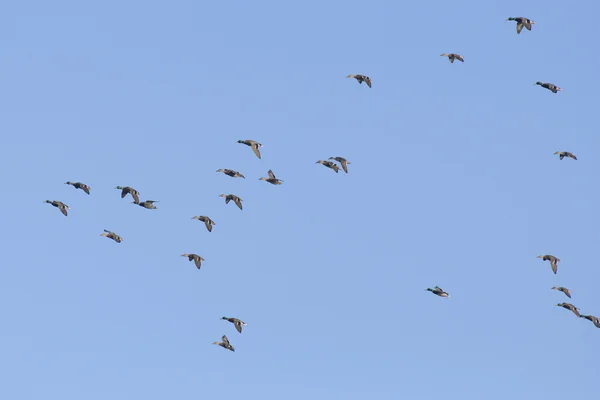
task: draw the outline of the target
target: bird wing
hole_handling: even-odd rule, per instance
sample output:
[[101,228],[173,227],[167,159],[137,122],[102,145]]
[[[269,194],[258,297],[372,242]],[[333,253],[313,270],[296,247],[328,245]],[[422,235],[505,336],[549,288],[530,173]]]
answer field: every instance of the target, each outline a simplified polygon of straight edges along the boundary
[[261,159],[261,156],[258,144],[254,143],[251,146],[252,149],[255,155],[260,159]]
[[239,197],[235,197],[234,200],[235,204],[240,208],[241,211],[243,209],[242,205],[241,200]]
[[557,272],[557,265],[556,260],[552,260],[550,261],[552,270],[554,273],[555,275]]
[[580,317],[580,314],[576,307],[572,305],[568,305],[570,306],[569,309],[578,317]]
[[340,161],[341,166],[345,173],[348,173],[347,167],[347,163],[344,159],[343,161]]
[[464,58],[462,56],[458,55],[456,57],[459,61],[464,62]]
[[209,232],[213,231],[212,230],[212,224],[211,224],[209,219],[207,219],[203,222],[205,222],[206,227]]
[[[131,195],[134,200],[135,204],[139,204],[140,202],[140,200],[137,192],[135,191],[130,191]],[[124,197],[124,195],[121,196]]]
[[369,88],[373,87],[372,86],[372,83],[370,78],[369,77],[365,77],[364,79]]
[[523,21],[523,24],[527,30],[531,31],[531,24],[528,20],[524,20],[526,21]]
[[564,288],[563,292],[567,297],[571,298],[571,295],[569,290],[565,288]]
[[520,22],[517,22],[517,27],[516,25],[517,33],[518,34],[520,34],[522,29],[524,25]]
[[234,325],[236,329],[239,333],[242,333],[242,328],[241,321],[237,319],[234,319]]
[[198,270],[199,269],[201,268],[201,258],[198,256],[194,256],[193,258],[196,266]]
[[449,59],[451,63],[453,63],[455,59],[454,57],[450,56]]
[[268,174],[271,179],[276,179],[276,178],[272,170],[270,170],[269,169]]
[[89,195],[90,194],[90,190],[89,186],[85,185],[84,186],[83,184],[82,189],[85,193]]
[[225,336],[227,335],[223,335],[222,337],[222,341],[226,346],[230,346],[230,343],[227,337]]
[[66,206],[63,204],[58,207],[62,213],[66,216],[68,215],[67,212]]

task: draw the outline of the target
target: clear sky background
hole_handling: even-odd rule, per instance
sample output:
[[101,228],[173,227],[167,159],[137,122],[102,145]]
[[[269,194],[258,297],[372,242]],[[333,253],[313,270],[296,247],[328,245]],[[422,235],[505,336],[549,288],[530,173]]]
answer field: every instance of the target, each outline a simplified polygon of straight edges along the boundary
[[[0,377],[2,399],[147,399],[431,399],[464,400],[592,398],[599,373],[600,329],[555,304],[570,300],[551,286],[567,286],[582,313],[600,316],[598,252],[599,234],[598,51],[598,1],[302,1],[34,1],[5,3],[0,18],[0,175],[2,180]],[[117,185],[135,187],[144,199],[158,200],[157,210],[145,210],[120,197]],[[314,162],[340,155],[351,161],[349,174],[336,173]],[[511,15],[536,20],[533,30],[517,34]],[[562,259],[557,276],[537,255],[552,254]],[[238,139],[254,139],[263,144],[261,161]],[[271,168],[285,183],[279,187],[257,180]],[[217,196],[233,192],[244,200],[243,212]],[[206,259],[200,272],[181,253],[198,253]],[[373,79],[372,90],[345,76],[364,73]],[[214,172],[221,167],[241,171],[248,179],[234,179]],[[241,335],[222,316],[238,317],[248,324]],[[45,200],[61,200],[72,208],[67,218]],[[68,179],[91,185],[91,196],[64,184]],[[211,234],[193,215],[208,215],[217,223]],[[99,236],[107,228],[125,238],[121,245]],[[227,334],[236,353],[210,344]],[[445,300],[424,290],[438,284],[452,296]],[[532,84],[539,80],[563,87],[559,95]],[[440,53],[462,53],[466,62],[450,64]],[[573,151],[580,160],[559,160],[554,151]]]

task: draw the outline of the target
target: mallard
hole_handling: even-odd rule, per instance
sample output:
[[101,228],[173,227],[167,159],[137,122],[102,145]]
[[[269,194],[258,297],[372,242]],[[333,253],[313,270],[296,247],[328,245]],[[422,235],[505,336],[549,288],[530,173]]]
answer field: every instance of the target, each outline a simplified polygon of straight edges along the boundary
[[367,84],[370,89],[372,85],[371,79],[367,76],[358,74],[357,75],[353,75],[351,74],[346,77],[348,78],[354,78],[359,82],[357,83],[362,84],[363,80]]
[[562,307],[571,311],[578,317],[580,317],[581,316],[579,312],[577,311],[580,310],[573,305],[569,303],[560,303],[555,306],[559,306]]
[[590,315],[580,315],[580,318],[584,318],[592,322],[598,328],[600,328],[600,319],[594,316]]
[[212,232],[212,226],[215,225],[215,222],[211,220],[208,216],[195,216],[191,218],[194,219],[204,222],[208,231],[211,232]]
[[449,61],[452,63],[456,60],[458,60],[462,62],[464,62],[464,58],[460,55],[455,53],[445,53],[440,55],[443,56],[448,57]]
[[329,160],[334,160],[340,163],[341,166],[345,173],[348,173],[347,164],[350,164],[350,162],[344,158],[342,157],[330,157]]
[[431,291],[432,293],[437,295],[441,297],[450,297],[448,293],[442,290],[439,286],[435,286],[433,289],[429,288],[425,289],[428,291]]
[[134,201],[133,203],[138,205],[147,209],[157,209],[157,207],[152,203],[158,202],[160,201],[149,200],[145,200],[147,201],[137,203]]
[[252,148],[253,151],[258,158],[261,159],[261,154],[259,148],[263,145],[253,140],[238,140],[237,143],[241,143],[246,145]]
[[544,261],[549,261],[553,272],[554,272],[555,275],[557,272],[557,265],[559,261],[561,260],[551,255],[540,255],[536,257],[538,258],[540,258]]
[[187,254],[183,254],[180,256],[187,257],[189,261],[194,261],[195,264],[198,270],[200,270],[202,261],[206,261],[202,257],[196,254],[189,254],[185,253]]
[[104,229],[104,233],[100,234],[100,236],[103,236],[111,239],[118,243],[121,243],[123,239],[118,235],[111,231]]
[[48,203],[56,207],[66,216],[68,215],[67,210],[71,209],[70,208],[70,207],[63,203],[59,201],[55,200],[54,201],[46,200],[45,203]]
[[531,31],[531,28],[534,23],[535,25],[535,22],[531,20],[524,17],[511,17],[506,19],[506,21],[516,21],[517,25],[516,26],[517,34],[520,34],[523,27],[524,26],[525,26],[527,30]]
[[259,180],[263,180],[274,185],[281,185],[283,182],[283,180],[277,179],[271,169],[268,172],[269,178],[265,178],[263,177],[259,178]]
[[231,351],[235,352],[235,348],[231,345],[226,335],[223,335],[222,338],[222,342],[213,342],[213,344],[218,345],[222,347]]
[[82,190],[87,194],[89,195],[90,193],[91,188],[87,185],[80,182],[71,182],[69,181],[64,184],[66,184],[71,185],[77,189],[81,189]]
[[236,329],[239,333],[242,333],[242,327],[247,325],[246,324],[246,323],[236,318],[223,317],[220,319],[226,320],[234,324],[234,325]]
[[243,200],[237,196],[232,194],[224,195],[226,194],[221,194],[218,196],[226,198],[225,199],[226,204],[228,204],[232,199],[241,211],[242,209],[242,202]]
[[234,170],[228,169],[220,169],[215,172],[221,172],[231,177],[236,177],[245,178],[242,174]]
[[127,194],[131,194],[135,204],[139,204],[140,200],[139,199],[139,192],[132,188],[127,186],[126,187],[118,186],[114,189],[118,189],[121,190],[121,198],[124,198]]
[[573,153],[565,151],[558,151],[553,154],[558,155],[559,155],[559,159],[562,160],[563,160],[564,157],[567,157],[577,160],[577,158]]
[[558,287],[553,287],[550,289],[557,290],[564,293],[567,297],[571,298],[570,290],[564,287],[560,286]]
[[321,164],[333,170],[337,173],[338,173],[339,169],[339,167],[334,163],[330,161],[319,160],[319,161],[315,162]]
[[561,91],[563,90],[559,87],[555,85],[550,83],[545,83],[537,81],[534,85],[539,85],[553,92],[554,93],[558,93],[556,92]]

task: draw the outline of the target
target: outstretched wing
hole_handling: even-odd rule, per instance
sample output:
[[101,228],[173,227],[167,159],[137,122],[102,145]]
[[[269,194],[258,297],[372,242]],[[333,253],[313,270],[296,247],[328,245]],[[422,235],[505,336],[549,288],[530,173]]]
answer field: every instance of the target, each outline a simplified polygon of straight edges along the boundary
[[276,178],[272,170],[270,170],[269,169],[268,174],[271,180],[272,179],[276,179]]
[[230,346],[230,343],[227,337],[225,336],[227,335],[223,335],[222,337],[222,341],[226,346]]
[[255,155],[260,159],[261,159],[261,156],[258,144],[254,143],[251,146],[252,149]]
[[241,321],[236,319],[235,321],[234,319],[234,325],[236,329],[239,333],[242,333],[242,328]]
[[516,31],[517,29],[517,34],[520,34],[522,30],[524,25],[520,22],[517,22]]
[[[140,200],[137,192],[135,191],[131,191],[130,193],[134,200],[135,204],[139,204],[140,202]],[[124,197],[124,195],[121,196]]]

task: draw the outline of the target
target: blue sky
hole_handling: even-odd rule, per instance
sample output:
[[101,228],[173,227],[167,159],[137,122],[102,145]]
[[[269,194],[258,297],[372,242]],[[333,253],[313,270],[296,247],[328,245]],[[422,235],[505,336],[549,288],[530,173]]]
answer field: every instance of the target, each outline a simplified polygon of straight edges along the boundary
[[[594,2],[355,1],[253,2],[138,1],[89,3],[35,1],[7,4],[0,16],[0,154],[4,209],[0,287],[3,321],[0,338],[1,397],[13,399],[296,399],[481,399],[580,398],[595,393],[599,329],[554,304],[569,300],[551,286],[567,286],[581,312],[600,316],[597,266],[599,141],[597,131],[597,16],[600,6]],[[157,210],[145,210],[120,197],[115,185],[132,186],[146,199],[158,200]],[[314,161],[340,155],[351,161],[349,174],[335,173]],[[537,21],[532,30],[517,34],[509,16],[524,16]],[[562,259],[557,276],[536,255],[553,254]],[[235,193],[244,200],[244,211],[223,203],[220,193]],[[263,144],[261,161],[238,139],[254,139]],[[235,354],[210,344],[225,333],[236,348]],[[258,180],[270,169],[286,183],[276,187]],[[344,76],[364,73],[373,79],[372,90]],[[200,272],[181,253],[198,253],[206,259]],[[90,196],[62,183],[82,180],[93,188]],[[214,172],[221,167],[241,171],[248,179],[234,179]],[[222,316],[238,317],[248,324],[241,335]],[[67,218],[45,200],[61,200],[72,208]],[[438,284],[452,296],[445,300],[423,290]],[[209,215],[216,223],[212,234],[193,215]],[[563,87],[559,95],[532,84],[539,80]],[[466,62],[450,64],[440,53],[462,53]],[[107,228],[125,239],[119,244],[99,236]],[[580,160],[558,160],[555,150],[573,151]]]

